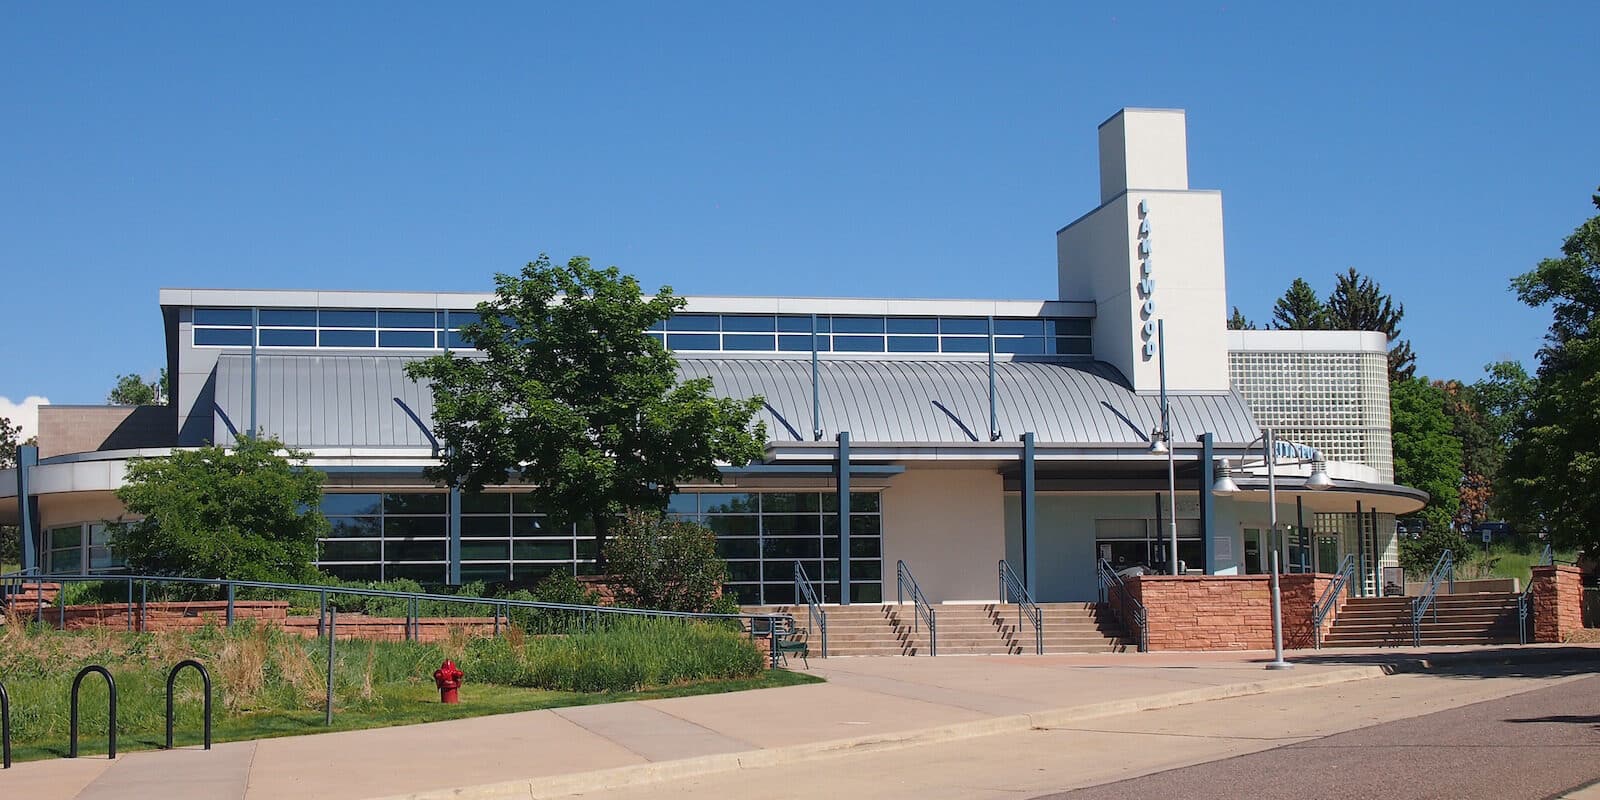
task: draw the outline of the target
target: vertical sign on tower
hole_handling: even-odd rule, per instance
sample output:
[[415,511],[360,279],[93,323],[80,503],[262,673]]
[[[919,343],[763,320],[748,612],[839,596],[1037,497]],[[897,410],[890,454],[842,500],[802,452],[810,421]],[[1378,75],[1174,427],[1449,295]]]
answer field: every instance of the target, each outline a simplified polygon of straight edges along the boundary
[[1138,205],[1138,212],[1140,219],[1137,234],[1137,251],[1140,262],[1140,279],[1137,285],[1138,295],[1142,298],[1141,315],[1143,319],[1142,335],[1143,339],[1142,354],[1145,361],[1153,358],[1156,352],[1157,344],[1155,339],[1157,324],[1155,317],[1155,311],[1153,267],[1150,214],[1147,200],[1141,199]]

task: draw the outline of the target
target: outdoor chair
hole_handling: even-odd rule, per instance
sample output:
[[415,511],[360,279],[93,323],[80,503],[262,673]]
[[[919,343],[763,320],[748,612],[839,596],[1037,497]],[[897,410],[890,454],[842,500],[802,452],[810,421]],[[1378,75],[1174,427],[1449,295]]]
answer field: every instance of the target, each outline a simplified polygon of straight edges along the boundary
[[783,665],[787,666],[788,655],[792,653],[800,657],[805,668],[809,670],[809,662],[808,629],[801,627],[793,627],[779,631],[776,647],[776,651]]

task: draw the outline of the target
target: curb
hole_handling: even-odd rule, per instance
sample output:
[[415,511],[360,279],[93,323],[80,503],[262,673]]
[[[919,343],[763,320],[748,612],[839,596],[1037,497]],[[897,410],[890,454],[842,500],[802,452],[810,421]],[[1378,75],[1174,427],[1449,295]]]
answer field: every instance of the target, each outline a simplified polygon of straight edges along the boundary
[[1151,696],[983,719],[916,730],[848,738],[733,753],[710,755],[584,772],[386,796],[374,800],[545,800],[577,794],[634,787],[683,778],[749,769],[762,769],[832,756],[885,751],[1005,733],[1058,727],[1097,718],[1302,688],[1310,688],[1382,677],[1400,671],[1389,664],[1340,668],[1288,678],[1198,688]]

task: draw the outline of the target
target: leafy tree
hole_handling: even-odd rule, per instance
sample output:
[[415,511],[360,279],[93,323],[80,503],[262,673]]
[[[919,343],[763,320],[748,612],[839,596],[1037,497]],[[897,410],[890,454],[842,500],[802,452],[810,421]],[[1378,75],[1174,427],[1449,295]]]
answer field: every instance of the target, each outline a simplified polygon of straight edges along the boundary
[[1419,377],[1395,382],[1391,387],[1393,446],[1396,482],[1429,492],[1430,502],[1419,514],[1430,530],[1451,530],[1459,502],[1459,488],[1462,477],[1462,444],[1453,434],[1451,421],[1446,412],[1446,396],[1444,390]]
[[624,604],[635,607],[698,612],[709,610],[715,602],[726,579],[726,564],[716,553],[716,536],[710,529],[698,524],[667,517],[657,512],[634,511],[628,514],[624,523],[607,545],[608,564],[619,582],[619,598]]
[[1335,330],[1375,331],[1385,333],[1390,344],[1389,360],[1389,376],[1391,383],[1411,379],[1415,372],[1415,357],[1408,340],[1399,339],[1400,329],[1399,324],[1404,315],[1404,306],[1382,291],[1381,287],[1369,277],[1361,275],[1352,266],[1347,273],[1338,276],[1335,287],[1326,304],[1326,327]]
[[625,510],[663,508],[682,480],[720,481],[719,463],[742,465],[762,455],[765,429],[752,421],[763,399],[734,400],[714,398],[710,379],[676,380],[675,359],[647,330],[685,305],[665,286],[652,298],[643,297],[637,280],[613,268],[595,269],[581,256],[558,268],[543,254],[516,275],[496,275],[496,298],[477,306],[482,322],[466,327],[461,334],[483,357],[466,358],[450,352],[408,365],[411,379],[432,381],[435,433],[448,445],[431,476],[475,491],[519,473],[534,484],[533,500],[557,522],[593,521],[603,566],[607,533]]
[[1279,330],[1318,330],[1327,328],[1327,309],[1313,288],[1304,279],[1296,277],[1284,295],[1274,303],[1272,328]]
[[[1563,243],[1560,257],[1544,259],[1532,270],[1513,279],[1512,286],[1521,301],[1535,308],[1550,307],[1553,320],[1538,355],[1537,386],[1507,458],[1508,500],[1518,521],[1546,528],[1558,546],[1600,551],[1600,214],[1582,223]],[[1600,209],[1599,193],[1592,201]]]
[[20,444],[18,438],[21,432],[20,426],[14,425],[7,417],[0,417],[0,469],[9,469],[17,466],[17,451]]
[[1460,442],[1462,451],[1460,501],[1454,521],[1457,528],[1466,528],[1492,518],[1493,485],[1504,457],[1504,446],[1492,429],[1492,421],[1479,405],[1473,387],[1454,380],[1434,382],[1434,386],[1443,392],[1445,413],[1450,420],[1452,435]]
[[232,450],[217,446],[175,451],[171,455],[130,461],[118,496],[130,514],[142,518],[132,522],[121,521],[111,526],[111,546],[133,572],[270,581],[306,581],[318,576],[314,566],[318,539],[329,527],[319,510],[323,474],[303,467],[305,454],[286,449],[277,439],[239,437]]
[[1254,322],[1247,319],[1240,310],[1238,306],[1233,306],[1231,314],[1227,322],[1228,329],[1233,330],[1256,330],[1257,326]]
[[162,367],[157,380],[147,382],[143,377],[137,374],[118,375],[116,384],[107,397],[107,404],[128,406],[165,404],[168,394],[166,389],[168,385],[166,369]]

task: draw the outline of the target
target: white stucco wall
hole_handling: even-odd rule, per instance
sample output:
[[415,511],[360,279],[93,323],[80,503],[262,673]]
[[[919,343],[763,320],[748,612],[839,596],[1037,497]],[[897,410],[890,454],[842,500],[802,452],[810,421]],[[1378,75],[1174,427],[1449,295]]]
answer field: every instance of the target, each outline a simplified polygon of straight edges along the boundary
[[904,559],[931,602],[994,600],[997,594],[996,565],[1005,550],[1005,520],[1002,477],[992,468],[954,469],[912,467],[894,480],[882,495],[884,572],[883,595],[886,603],[895,600],[895,562]]

